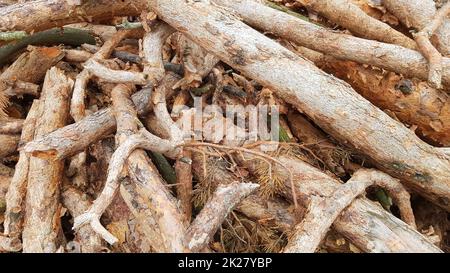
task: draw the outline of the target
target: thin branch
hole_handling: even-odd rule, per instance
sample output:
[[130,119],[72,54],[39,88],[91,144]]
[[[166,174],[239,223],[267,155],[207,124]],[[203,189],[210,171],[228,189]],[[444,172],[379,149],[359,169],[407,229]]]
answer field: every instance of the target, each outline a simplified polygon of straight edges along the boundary
[[194,252],[197,252],[201,250],[207,245],[230,211],[246,197],[259,188],[259,184],[247,183],[240,183],[236,182],[226,185],[219,185],[211,199],[207,202],[205,206],[190,226],[186,233],[186,243],[189,249]]
[[399,181],[382,172],[375,170],[359,169],[346,184],[340,186],[331,196],[323,198],[321,197],[311,196],[311,201],[306,215],[302,222],[295,228],[295,232],[283,252],[296,253],[310,253],[314,252],[325,237],[332,224],[347,207],[359,196],[363,194],[368,187],[375,185],[388,189],[389,192],[394,195],[399,205],[403,219],[409,224],[416,228],[414,217],[409,199],[409,194]]

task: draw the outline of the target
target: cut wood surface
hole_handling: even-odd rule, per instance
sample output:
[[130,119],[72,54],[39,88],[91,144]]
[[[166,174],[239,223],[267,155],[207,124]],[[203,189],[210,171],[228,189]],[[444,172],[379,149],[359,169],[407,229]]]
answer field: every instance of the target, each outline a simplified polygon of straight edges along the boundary
[[346,28],[359,36],[371,39],[382,41],[389,43],[396,44],[409,48],[415,48],[415,44],[410,38],[395,30],[388,25],[371,17],[362,11],[359,7],[348,0],[296,0],[299,2],[323,15],[332,21]]

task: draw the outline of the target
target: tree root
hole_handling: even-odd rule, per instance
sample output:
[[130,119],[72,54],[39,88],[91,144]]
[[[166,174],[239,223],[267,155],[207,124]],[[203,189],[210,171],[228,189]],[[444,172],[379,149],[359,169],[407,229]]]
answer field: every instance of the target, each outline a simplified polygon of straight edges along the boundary
[[219,185],[211,199],[206,204],[200,213],[195,219],[189,228],[186,233],[186,243],[190,250],[194,252],[197,252],[205,247],[222,223],[230,211],[243,199],[259,188],[259,184],[247,183],[239,183],[238,182],[225,185]]
[[355,198],[364,193],[367,188],[371,186],[376,185],[386,189],[391,193],[398,202],[399,207],[403,220],[416,229],[416,226],[411,206],[409,200],[409,194],[397,180],[381,172],[375,170],[359,169],[347,183],[341,186],[330,196],[326,198],[311,196],[311,201],[306,216],[298,226],[296,226],[294,234],[289,240],[289,242],[284,251],[290,253],[313,253],[325,237],[327,232],[333,223],[342,212],[346,208],[352,203]]

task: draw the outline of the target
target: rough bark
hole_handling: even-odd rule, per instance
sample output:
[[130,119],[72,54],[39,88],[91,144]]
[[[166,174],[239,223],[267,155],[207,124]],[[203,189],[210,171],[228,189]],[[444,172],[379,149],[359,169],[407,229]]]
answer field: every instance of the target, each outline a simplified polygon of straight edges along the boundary
[[[319,70],[309,62],[293,53],[232,17],[218,7],[211,5],[209,1],[200,1],[185,3],[153,0],[149,2],[150,7],[165,21],[231,66],[264,85],[272,87],[278,96],[287,101],[306,114],[323,129],[340,141],[356,148],[374,161],[380,169],[404,181],[410,187],[436,204],[450,211],[450,162],[444,154],[423,142],[408,129],[371,104],[358,94],[347,84]],[[206,12],[208,16],[200,16]]]
[[95,76],[107,82],[112,83],[129,83],[141,85],[146,85],[148,81],[147,77],[144,73],[111,69],[105,66],[94,60],[89,60],[84,64],[84,68],[90,73]]
[[91,58],[93,54],[83,50],[71,49],[67,49],[63,51],[65,52],[64,60],[70,62],[79,62],[81,63],[86,61]]
[[409,194],[399,181],[381,172],[375,170],[359,169],[352,177],[352,178],[343,185],[339,186],[337,190],[330,196],[325,198],[314,196],[310,196],[310,203],[306,215],[300,224],[296,226],[287,246],[285,247],[284,252],[293,253],[314,253],[326,235],[333,222],[337,219],[344,209],[350,205],[358,196],[363,195],[367,188],[374,185],[385,188],[398,197],[399,205],[404,221],[416,228],[415,221],[410,202],[410,198]]
[[[110,134],[114,132],[116,124],[115,120],[110,108],[106,108],[88,116],[80,121],[62,128],[53,132],[42,138],[33,141],[24,146],[24,151],[38,157],[47,158],[58,160],[66,158],[86,149],[90,144],[94,143]],[[147,114],[151,108],[150,96],[152,92],[152,88],[145,88],[131,96],[139,116]],[[173,86],[180,78],[176,75],[170,73],[162,80],[161,85]]]
[[216,190],[211,199],[207,202],[205,206],[190,226],[186,233],[186,243],[189,249],[194,252],[197,252],[204,248],[209,242],[231,210],[243,199],[259,188],[259,184],[247,183],[241,183],[237,182],[226,185],[219,185]]
[[[419,31],[426,27],[433,19],[437,11],[435,2],[432,0],[383,0],[383,5],[405,25],[409,28],[414,28]],[[446,19],[441,27],[437,31],[432,39],[432,41],[439,51],[445,56],[450,56],[450,19]]]
[[12,120],[0,121],[0,134],[20,134],[22,131],[24,120],[20,119],[10,119]]
[[[60,230],[60,212],[61,206],[59,202],[60,187],[63,173],[64,161],[48,161],[44,159],[32,157],[29,163],[29,170],[26,201],[26,211],[23,234],[23,252],[55,252],[59,247],[57,237]],[[66,77],[63,72],[56,68],[51,68],[47,74],[44,82],[43,93],[41,98],[42,108],[40,117],[36,124],[35,134],[35,138],[39,138],[65,125],[69,111],[69,99],[72,91],[73,81]]]
[[302,144],[308,145],[307,148],[313,151],[319,157],[326,167],[326,168],[340,177],[347,175],[343,163],[342,165],[342,160],[336,153],[339,148],[322,132],[318,129],[313,126],[306,118],[297,112],[291,111],[288,116],[289,123],[292,130],[293,135],[299,139]]
[[[332,228],[343,235],[364,252],[384,252],[388,253],[399,252],[439,252],[441,251],[411,227],[391,214],[387,212],[380,206],[365,198],[357,198],[335,222]],[[298,196],[317,196],[326,197],[331,195],[338,189],[342,182],[327,175],[306,163],[293,158],[281,157],[279,159],[293,172],[295,184],[298,191]],[[251,196],[242,201],[235,209],[253,219],[265,219],[270,222],[272,213],[278,216],[275,220],[281,231],[290,231],[297,221],[289,209],[272,204],[261,204],[260,197]],[[230,183],[237,179],[235,175],[223,166],[214,166],[214,172],[207,172],[206,178],[201,154],[199,154],[193,157],[193,172],[198,181],[210,181],[211,185],[216,185]],[[288,175],[285,169],[277,166],[272,170],[282,178],[287,186],[283,194],[288,200],[292,198],[287,179]],[[248,162],[243,164],[253,171],[252,157],[247,155]]]
[[39,96],[40,88],[40,86],[36,84],[31,83],[22,81],[16,81],[12,83],[11,82],[7,90],[6,89],[5,94],[7,97],[16,96],[22,96],[27,94],[32,96],[37,97]]
[[36,84],[41,82],[44,78],[48,69],[49,69],[64,57],[64,52],[60,48],[56,47],[30,47],[28,51],[24,53],[11,65],[2,73],[0,79],[6,82],[12,81],[19,80]]
[[[368,64],[405,75],[407,77],[416,77],[424,80],[428,80],[428,62],[420,52],[399,46],[370,40],[362,39],[349,35],[334,32],[282,12],[263,5],[253,0],[246,0],[238,1],[224,0],[216,3],[231,9],[235,11],[245,22],[255,27],[271,33],[306,47],[334,57],[338,59],[354,61],[363,64]],[[443,85],[450,86],[450,59],[444,57],[443,62]]]
[[1,159],[10,155],[16,152],[17,150],[20,138],[20,135],[19,135],[0,134],[0,143],[3,143],[0,147],[0,159]]
[[297,221],[292,213],[290,205],[285,200],[281,198],[277,198],[266,200],[262,198],[257,193],[249,196],[240,202],[234,209],[239,212],[252,219],[256,220],[263,225],[271,226],[282,232],[289,233],[295,225]]
[[177,190],[177,196],[180,201],[180,207],[188,222],[190,222],[192,217],[192,195],[193,185],[192,178],[193,180],[192,173],[192,161],[190,152],[183,152],[183,157],[176,160],[175,166]]
[[368,39],[372,39],[388,43],[397,44],[405,47],[414,49],[416,47],[414,41],[401,33],[395,30],[388,25],[369,16],[357,6],[346,0],[296,0],[309,8],[310,8],[318,12],[332,21],[351,31],[353,33],[357,35]]
[[[21,151],[19,157],[19,159],[16,165],[14,174],[6,196],[6,206],[4,226],[4,234],[12,238],[17,238],[21,235],[23,224],[25,200],[26,195],[29,166],[29,157],[25,152]],[[35,99],[24,123],[20,141],[22,145],[32,140],[34,136],[36,123],[41,112],[40,107],[41,102]]]
[[415,131],[418,135],[438,146],[450,146],[450,99],[447,93],[435,89],[431,87],[426,83],[417,79],[406,79],[397,74],[347,61],[341,61],[304,48],[298,48],[299,52],[313,62],[322,69],[347,82],[360,94],[372,103],[383,110],[388,111],[405,124],[418,127]]
[[92,70],[89,69],[89,63],[95,63],[103,67],[94,60],[98,59],[101,60],[109,57],[111,53],[118,44],[130,34],[130,30],[120,30],[113,35],[109,40],[105,42],[103,46],[86,62],[85,67],[87,64],[88,68],[83,69],[77,76],[76,79],[73,93],[71,101],[71,107],[70,112],[75,121],[78,121],[85,117],[85,109],[86,107],[84,102],[85,98],[85,90],[88,83],[92,75]]
[[[414,229],[399,219],[384,210],[381,206],[377,205],[363,197],[355,200],[336,220],[333,225],[333,228],[344,236],[360,249],[366,252],[441,252],[440,250]],[[293,172],[296,189],[304,196],[315,196],[330,197],[339,187],[342,183],[328,176],[316,169],[301,161],[286,157],[282,157],[278,159]],[[286,186],[285,197],[290,198],[290,183],[286,180],[285,184]],[[275,166],[276,170],[281,175],[284,171],[284,176],[287,180],[287,175],[284,169]]]
[[[90,201],[88,196],[75,188],[71,186],[65,186],[61,194],[63,206],[68,209],[70,213],[74,218],[80,215],[84,212],[90,207],[92,202]],[[102,243],[101,239],[89,226],[85,226],[80,228],[76,233],[75,239],[80,245],[80,251],[83,253],[95,253],[103,251],[105,247]]]
[[422,53],[427,59],[429,64],[429,72],[428,81],[430,85],[436,88],[442,88],[442,56],[441,54],[432,43],[431,39],[434,34],[445,22],[447,17],[450,13],[450,3],[446,3],[443,7],[438,10],[433,18],[430,23],[429,23],[417,33],[413,33],[414,38],[417,44],[419,49]]
[[7,106],[7,99],[12,91],[7,89],[15,89],[15,84],[17,81],[37,84],[42,81],[48,69],[54,65],[63,58],[64,54],[62,50],[56,47],[46,48],[48,47],[31,47],[29,52],[25,52],[11,65],[1,74],[0,79],[0,118],[6,115],[3,111],[3,106]]
[[[164,185],[162,181],[155,171],[144,151],[138,148],[144,148],[160,152],[164,152],[164,145],[155,141],[156,137],[149,138],[150,134],[146,136],[148,144],[141,145],[139,139],[135,142],[133,136],[128,136],[134,132],[137,132],[138,127],[136,122],[137,114],[132,106],[132,102],[127,96],[127,87],[119,84],[112,92],[115,114],[118,126],[118,142],[121,144],[114,154],[109,167],[108,178],[105,188],[101,196],[94,203],[100,209],[93,209],[94,205],[87,213],[98,219],[103,212],[105,207],[109,205],[109,201],[117,190],[118,186],[118,180],[125,161],[127,161],[127,165],[128,173],[135,187],[130,184],[124,188],[125,192],[124,197],[132,212],[136,213],[137,219],[143,219],[147,218],[149,222],[148,229],[143,229],[149,231],[148,235],[152,240],[157,233],[154,229],[155,225],[161,233],[156,237],[152,245],[157,251],[176,252],[186,252],[183,240],[186,227],[185,221],[178,209],[175,201]],[[142,200],[148,200],[148,207],[144,208],[137,203],[131,201],[138,197]],[[77,220],[79,226],[81,220]],[[148,217],[144,217],[146,213]]]
[[[160,232],[160,237],[164,245],[158,246],[154,245],[155,248],[161,248],[160,251],[175,252],[184,252],[185,250],[183,239],[184,232],[186,228],[186,223],[185,219],[179,210],[173,197],[164,185],[164,181],[157,175],[154,166],[149,164],[150,161],[143,150],[136,150],[128,157],[128,172],[131,179],[137,186],[137,191],[128,192],[132,197],[136,195],[141,195],[141,198],[149,200],[149,210]],[[137,132],[137,125],[135,121],[137,115],[132,108],[131,100],[127,100],[123,93],[116,89],[118,98],[117,101],[125,101],[122,111],[118,107],[116,118],[119,126],[121,120],[122,126],[126,126],[128,132]],[[136,203],[131,208],[139,209]]]
[[119,0],[83,0],[82,5],[72,5],[67,1],[39,0],[20,4],[16,4],[3,8],[0,12],[0,31],[19,30],[23,30],[28,32],[35,31],[35,32],[55,27],[58,27],[72,23],[108,20],[116,16],[138,16],[141,12],[147,8],[145,1]]

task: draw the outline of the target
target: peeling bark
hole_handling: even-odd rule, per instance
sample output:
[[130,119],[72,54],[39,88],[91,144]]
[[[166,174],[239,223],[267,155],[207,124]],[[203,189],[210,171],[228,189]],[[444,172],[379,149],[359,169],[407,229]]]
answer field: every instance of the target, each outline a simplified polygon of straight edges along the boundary
[[[72,5],[67,1],[39,0],[20,4],[16,4],[3,8],[0,13],[0,31],[19,30],[23,30],[28,32],[35,31],[35,32],[55,27],[59,27],[67,24],[90,21],[94,20],[99,21],[110,19],[116,16],[138,16],[141,12],[147,8],[145,1],[121,0],[83,0],[82,5]],[[66,16],[69,14],[74,14],[74,16]]]
[[[26,211],[23,234],[23,252],[56,252],[59,247],[57,236],[60,231],[60,212],[61,206],[59,202],[60,187],[63,174],[64,161],[56,161],[50,162],[44,159],[32,157],[29,163],[29,170],[26,201]],[[40,117],[36,124],[35,134],[35,138],[41,137],[65,125],[69,111],[69,100],[73,85],[73,81],[66,77],[61,71],[56,68],[51,68],[47,74],[44,82],[43,93],[41,99],[42,105]]]
[[205,206],[190,226],[186,233],[186,243],[189,249],[194,252],[198,252],[206,246],[231,210],[243,199],[259,188],[259,184],[247,183],[239,183],[237,182],[226,185],[219,185],[216,190],[211,199],[207,202]]
[[[24,213],[26,192],[27,192],[27,185],[29,166],[29,157],[25,152],[20,151],[19,159],[16,165],[14,174],[6,196],[6,206],[4,226],[4,234],[12,238],[18,238],[22,233]],[[41,111],[40,104],[41,106],[41,101],[35,99],[24,123],[20,141],[22,145],[32,140],[34,136],[36,123]]]
[[[114,132],[116,124],[115,120],[110,108],[106,108],[88,116],[80,121],[62,128],[53,132],[42,138],[36,139],[24,146],[24,151],[38,157],[46,158],[50,158],[54,160],[60,160],[72,156],[85,149],[91,144],[96,142]],[[134,94],[132,98],[139,116],[145,116],[151,109],[150,96],[152,92],[152,88],[145,88]],[[172,86],[179,80],[179,76],[168,73],[161,82],[161,85]]]
[[[371,104],[359,95],[347,84],[321,71],[311,64],[236,19],[229,16],[218,7],[211,5],[209,1],[183,2],[151,0],[148,4],[161,18],[210,52],[215,54],[231,66],[264,85],[272,87],[278,96],[284,99],[309,116],[316,124],[342,142],[357,149],[372,159],[380,169],[402,180],[417,192],[443,208],[450,211],[450,162],[443,153],[421,141],[408,129]],[[200,16],[206,12],[208,17]]]
[[[371,40],[362,39],[348,35],[334,32],[282,12],[263,5],[253,0],[246,0],[238,1],[224,0],[216,3],[231,9],[237,13],[245,22],[257,28],[271,33],[306,47],[334,57],[338,59],[354,61],[363,64],[368,64],[398,73],[402,74],[407,77],[415,77],[424,80],[428,80],[428,62],[420,52],[395,45],[383,43]],[[443,83],[447,88],[450,84],[450,59],[443,57]]]
[[[414,28],[419,31],[426,27],[428,23],[432,21],[437,11],[435,3],[433,0],[383,0],[383,5],[403,23],[409,28]],[[432,40],[440,52],[445,56],[450,56],[450,19],[445,19],[444,23],[437,31]]]

